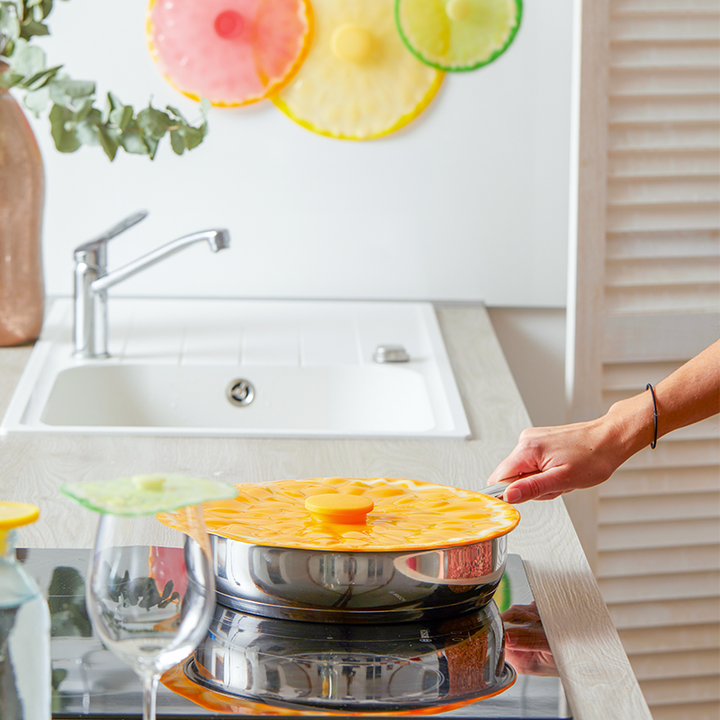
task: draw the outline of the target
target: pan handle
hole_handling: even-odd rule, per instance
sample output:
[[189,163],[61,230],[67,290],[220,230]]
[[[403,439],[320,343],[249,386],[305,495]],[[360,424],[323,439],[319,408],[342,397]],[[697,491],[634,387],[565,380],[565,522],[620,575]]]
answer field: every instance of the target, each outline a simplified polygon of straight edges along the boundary
[[479,492],[493,497],[502,498],[504,493],[507,488],[512,483],[508,482],[501,482],[488,486],[480,490]]

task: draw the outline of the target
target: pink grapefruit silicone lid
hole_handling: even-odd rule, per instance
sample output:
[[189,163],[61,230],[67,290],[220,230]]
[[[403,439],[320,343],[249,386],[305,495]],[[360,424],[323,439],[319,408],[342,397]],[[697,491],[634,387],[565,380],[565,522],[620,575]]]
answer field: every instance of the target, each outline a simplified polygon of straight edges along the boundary
[[258,101],[279,90],[293,77],[308,51],[312,34],[312,12],[308,0],[161,0],[150,0],[147,13],[146,34],[151,54],[165,78],[179,91],[195,100],[206,98],[215,106],[238,106]]

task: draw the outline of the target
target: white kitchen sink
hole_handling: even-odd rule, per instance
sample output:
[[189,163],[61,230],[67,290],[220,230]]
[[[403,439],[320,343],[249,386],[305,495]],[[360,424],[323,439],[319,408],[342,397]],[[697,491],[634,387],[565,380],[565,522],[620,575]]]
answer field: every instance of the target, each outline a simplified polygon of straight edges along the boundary
[[[65,432],[161,435],[273,437],[469,437],[470,431],[431,303],[327,301],[277,301],[111,298],[109,302],[109,359],[73,359],[71,299],[56,299],[0,427],[0,432]],[[399,346],[409,354],[409,362],[379,364],[372,359],[378,346]],[[229,400],[228,388],[242,380],[250,384],[254,397],[246,405]],[[234,391],[241,403],[248,401],[245,385]]]

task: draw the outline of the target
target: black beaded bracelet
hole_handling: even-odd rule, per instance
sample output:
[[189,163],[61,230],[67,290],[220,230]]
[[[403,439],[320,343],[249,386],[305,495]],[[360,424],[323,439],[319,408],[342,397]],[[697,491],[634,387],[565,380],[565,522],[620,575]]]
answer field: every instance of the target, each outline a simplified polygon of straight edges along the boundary
[[654,438],[650,446],[654,450],[657,444],[658,434],[658,414],[656,398],[653,386],[648,383],[645,390],[649,389],[651,393],[653,404],[654,435]]

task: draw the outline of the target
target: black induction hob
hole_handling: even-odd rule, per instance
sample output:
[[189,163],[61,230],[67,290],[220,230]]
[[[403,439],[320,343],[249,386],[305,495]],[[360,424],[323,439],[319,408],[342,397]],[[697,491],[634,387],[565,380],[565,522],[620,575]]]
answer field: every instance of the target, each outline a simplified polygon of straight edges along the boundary
[[[282,679],[291,675],[271,675],[267,668],[288,667],[293,671],[311,668],[313,676],[318,674],[315,664],[326,655],[324,684],[334,677],[363,679],[366,671],[378,688],[386,676],[397,686],[397,682],[414,682],[411,672],[422,658],[396,652],[384,657],[372,638],[395,636],[395,643],[413,635],[413,628],[407,623],[398,632],[378,626],[368,629],[368,641],[352,646],[342,644],[342,653],[333,652],[332,639],[339,633],[338,627],[282,621],[266,621],[219,607],[216,615],[227,625],[229,612],[238,616],[229,619],[239,627],[253,627],[253,645],[262,644],[265,656],[274,661],[264,667],[265,675],[279,685],[261,697],[232,695],[227,702],[203,685],[196,667],[204,657],[200,653],[177,668],[158,688],[157,715],[160,720],[180,718],[226,718],[230,714],[254,717],[281,715],[288,717],[331,717],[339,712],[381,718],[419,714],[423,717],[510,720],[567,720],[571,715],[548,648],[520,556],[511,554],[490,615],[501,617],[505,627],[505,660],[516,672],[515,682],[497,694],[476,700],[431,703],[410,711],[400,705],[397,713],[388,704],[364,705],[350,701],[345,705],[314,705],[311,694],[300,704],[283,702]],[[18,555],[48,598],[52,616],[53,718],[129,719],[142,717],[142,692],[138,678],[131,669],[115,658],[93,634],[84,605],[84,579],[90,551],[63,549],[19,549]],[[432,677],[434,682],[448,687],[447,653],[436,641],[426,654],[435,664],[422,678]],[[328,641],[310,653],[287,654],[287,638],[293,635],[303,638],[302,649],[307,652],[309,641],[326,627]],[[251,667],[254,656],[246,648],[240,665],[250,667],[249,676],[259,675],[259,669]],[[417,626],[417,641],[434,642],[425,628]],[[474,672],[466,658],[460,677],[466,678]],[[463,628],[474,619],[463,616]],[[216,663],[228,662],[225,656],[216,658]],[[218,655],[211,643],[209,654]],[[367,707],[380,709],[366,713]],[[459,676],[455,669],[455,686]],[[466,641],[461,647],[473,646]]]

